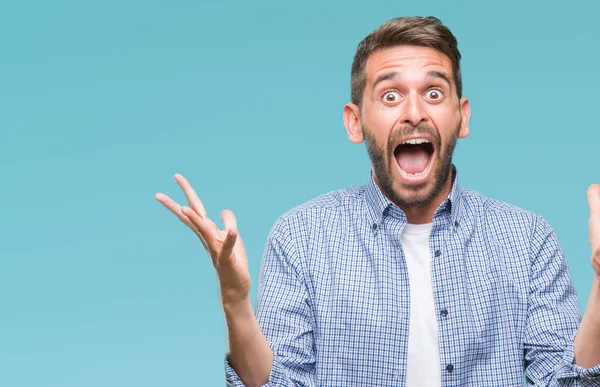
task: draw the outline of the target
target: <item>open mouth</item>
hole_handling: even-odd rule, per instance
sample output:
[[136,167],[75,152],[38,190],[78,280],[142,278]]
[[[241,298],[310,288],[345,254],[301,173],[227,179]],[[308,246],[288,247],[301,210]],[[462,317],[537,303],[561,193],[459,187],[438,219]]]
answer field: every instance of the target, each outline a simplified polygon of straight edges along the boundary
[[429,172],[432,162],[434,151],[434,145],[428,138],[412,138],[404,141],[397,146],[393,152],[402,173],[405,177],[413,179],[426,177]]

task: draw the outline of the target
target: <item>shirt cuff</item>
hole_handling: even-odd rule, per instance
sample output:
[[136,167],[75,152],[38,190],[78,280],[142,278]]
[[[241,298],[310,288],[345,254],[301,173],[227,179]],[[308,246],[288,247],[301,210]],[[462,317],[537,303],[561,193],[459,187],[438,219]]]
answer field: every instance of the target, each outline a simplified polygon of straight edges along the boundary
[[[267,384],[260,386],[263,387],[271,387],[288,386],[289,379],[282,365],[277,360],[277,355],[275,350],[272,345],[273,357],[274,358]],[[245,386],[235,371],[231,366],[229,362],[229,356],[227,353],[224,360],[225,370],[226,386],[229,387],[246,387]]]
[[575,334],[573,334],[568,345],[564,354],[563,360],[563,364],[566,365],[557,375],[558,379],[565,378],[571,378],[590,379],[596,381],[600,381],[600,364],[597,365],[591,368],[584,368],[580,366],[575,363],[574,348],[574,342]]

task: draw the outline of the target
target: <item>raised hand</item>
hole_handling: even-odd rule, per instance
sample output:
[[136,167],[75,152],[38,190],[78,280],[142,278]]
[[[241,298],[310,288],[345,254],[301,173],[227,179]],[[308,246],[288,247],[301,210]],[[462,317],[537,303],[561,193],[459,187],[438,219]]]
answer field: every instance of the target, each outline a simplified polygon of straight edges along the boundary
[[590,207],[589,228],[589,237],[592,253],[592,257],[591,262],[597,276],[600,278],[600,184],[594,184],[589,187],[587,194],[589,207]]
[[229,210],[223,210],[220,215],[226,230],[220,230],[214,222],[208,218],[204,206],[189,183],[182,175],[176,174],[175,179],[185,193],[189,206],[182,206],[164,194],[156,193],[156,199],[172,212],[197,235],[211,259],[217,274],[221,293],[222,305],[233,304],[247,300],[251,284],[245,248],[242,240],[238,233],[235,215]]

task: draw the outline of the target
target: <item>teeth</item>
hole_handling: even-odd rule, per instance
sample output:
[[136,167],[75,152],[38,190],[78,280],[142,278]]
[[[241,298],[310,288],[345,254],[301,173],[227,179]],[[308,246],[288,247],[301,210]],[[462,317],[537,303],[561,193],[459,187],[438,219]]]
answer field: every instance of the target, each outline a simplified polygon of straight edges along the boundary
[[425,175],[428,171],[428,168],[427,168],[422,172],[413,174],[405,171],[401,168],[400,167],[400,171],[405,175],[411,177],[421,177]]
[[415,139],[410,139],[403,142],[402,144],[417,144],[430,143],[430,141],[426,139],[421,138],[417,138]]

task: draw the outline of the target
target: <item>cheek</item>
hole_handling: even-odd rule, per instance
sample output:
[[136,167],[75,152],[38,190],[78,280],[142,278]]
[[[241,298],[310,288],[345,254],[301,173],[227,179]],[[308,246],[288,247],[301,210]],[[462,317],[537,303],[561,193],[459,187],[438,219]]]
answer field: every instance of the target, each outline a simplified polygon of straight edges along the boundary
[[438,106],[434,106],[434,109],[431,109],[430,117],[434,125],[437,129],[444,143],[445,143],[453,136],[457,134],[461,120],[460,110],[454,109],[450,109],[445,106],[440,105]]
[[381,104],[377,104],[374,108],[372,118],[378,121],[382,125],[387,127],[394,126],[403,114],[402,109],[400,105],[392,107]]
[[401,109],[400,105],[392,106],[388,106],[379,101],[371,101],[371,100],[363,106],[363,117],[367,117],[370,121],[377,122],[381,124],[396,121],[401,114]]
[[397,116],[385,110],[375,111],[363,112],[362,119],[363,132],[369,132],[371,138],[374,138],[379,146],[387,146],[387,144],[390,134],[395,126],[397,121]]

